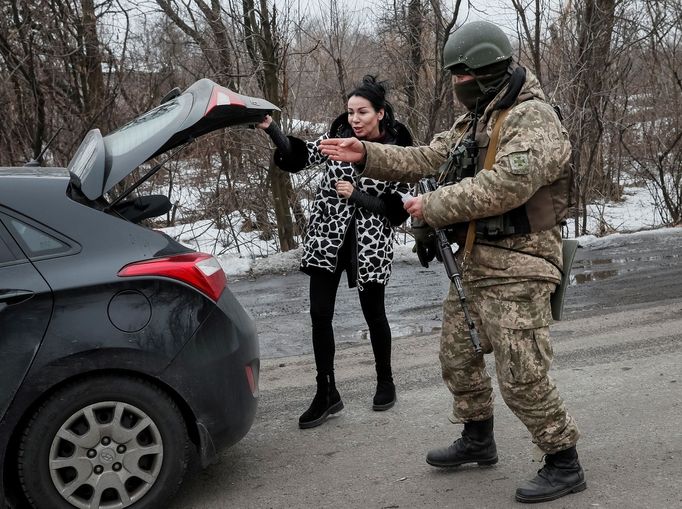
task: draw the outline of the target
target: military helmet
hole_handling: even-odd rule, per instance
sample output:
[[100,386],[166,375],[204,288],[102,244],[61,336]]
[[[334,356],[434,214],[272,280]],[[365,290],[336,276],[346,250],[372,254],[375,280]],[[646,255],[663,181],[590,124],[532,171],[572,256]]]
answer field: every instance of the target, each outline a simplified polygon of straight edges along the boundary
[[509,59],[513,52],[509,39],[501,29],[492,23],[484,21],[474,21],[462,25],[450,35],[444,48],[443,57],[444,68],[449,69],[457,65],[474,70]]

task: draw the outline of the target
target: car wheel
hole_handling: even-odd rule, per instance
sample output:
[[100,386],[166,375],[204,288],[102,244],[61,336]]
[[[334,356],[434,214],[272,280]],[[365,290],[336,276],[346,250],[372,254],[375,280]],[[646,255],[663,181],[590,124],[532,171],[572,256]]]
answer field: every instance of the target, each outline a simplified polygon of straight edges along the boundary
[[183,479],[188,463],[189,441],[185,424],[179,409],[170,397],[159,388],[139,378],[114,376],[103,376],[82,381],[66,387],[51,396],[34,414],[25,429],[19,446],[18,471],[20,482],[29,501],[35,509],[160,508],[173,495]]

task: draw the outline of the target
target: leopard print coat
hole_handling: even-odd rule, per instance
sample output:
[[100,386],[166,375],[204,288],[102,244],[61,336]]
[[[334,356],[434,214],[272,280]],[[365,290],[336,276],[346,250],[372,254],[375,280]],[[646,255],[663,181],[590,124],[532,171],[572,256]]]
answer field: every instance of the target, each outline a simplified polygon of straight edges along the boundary
[[[394,230],[388,218],[352,203],[338,195],[335,187],[336,181],[345,180],[352,182],[357,189],[370,195],[379,197],[408,192],[408,185],[360,177],[349,163],[333,161],[323,154],[318,147],[322,139],[352,136],[347,120],[345,112],[333,122],[328,132],[313,141],[306,141],[289,136],[294,155],[286,159],[277,150],[274,159],[280,168],[292,172],[324,163],[324,169],[312,207],[301,262],[301,270],[308,273],[319,269],[330,272],[336,271],[339,250],[345,239],[353,234],[350,228],[355,227],[353,258],[352,262],[356,267],[355,282],[349,271],[349,286],[371,282],[386,284],[390,277],[393,254],[393,240]],[[385,133],[384,142],[404,146],[413,144],[411,134],[405,126],[397,122],[393,134]]]

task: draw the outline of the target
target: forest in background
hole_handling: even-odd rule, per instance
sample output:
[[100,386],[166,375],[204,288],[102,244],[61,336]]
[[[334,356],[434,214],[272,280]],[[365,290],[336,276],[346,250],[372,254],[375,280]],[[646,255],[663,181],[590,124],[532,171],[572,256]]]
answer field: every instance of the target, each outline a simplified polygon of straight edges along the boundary
[[[313,8],[296,0],[138,0],[0,0],[0,112],[0,166],[20,165],[39,155],[54,136],[41,161],[44,166],[66,166],[88,129],[98,128],[105,134],[155,106],[172,87],[185,88],[204,77],[244,94],[265,98],[282,108],[276,118],[286,132],[306,138],[317,137],[345,107],[346,95],[366,73],[388,81],[397,118],[409,126],[418,142],[427,144],[434,134],[449,128],[461,109],[454,101],[449,75],[442,70],[442,50],[449,33],[475,13],[477,19],[501,20],[513,43],[518,61],[537,75],[550,101],[560,107],[572,142],[574,234],[607,234],[613,227],[604,219],[595,231],[587,232],[587,206],[621,200],[626,185],[646,186],[654,197],[662,225],[682,223],[682,1],[678,0],[510,0],[502,13],[460,0],[373,0],[365,2],[322,0]],[[274,239],[281,252],[294,249],[300,240],[318,176],[310,172],[292,176],[276,169],[271,160],[272,147],[264,134],[241,128],[215,132],[187,149],[180,160],[169,162],[148,185],[167,194],[176,206],[156,224],[167,228],[181,222],[205,221],[228,236],[234,214],[242,218],[240,228],[259,231],[263,239]],[[181,201],[181,195],[194,194],[193,200]]]

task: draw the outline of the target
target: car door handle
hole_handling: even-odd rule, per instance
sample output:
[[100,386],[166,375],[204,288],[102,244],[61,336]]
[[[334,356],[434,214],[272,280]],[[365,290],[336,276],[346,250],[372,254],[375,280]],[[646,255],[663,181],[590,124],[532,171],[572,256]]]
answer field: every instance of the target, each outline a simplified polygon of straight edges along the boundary
[[34,294],[34,292],[27,290],[0,290],[0,303],[7,305],[11,305],[20,303],[30,299]]

